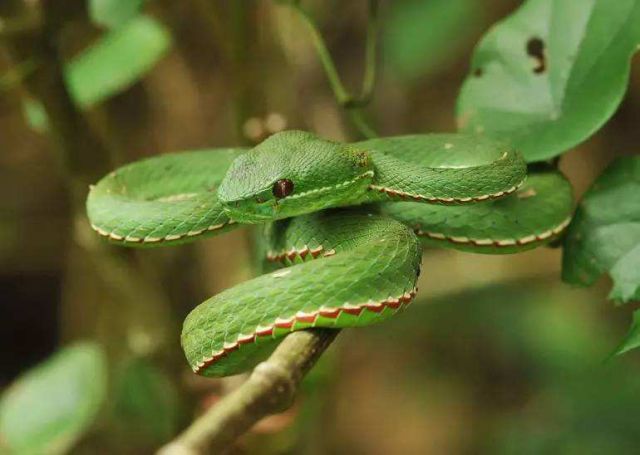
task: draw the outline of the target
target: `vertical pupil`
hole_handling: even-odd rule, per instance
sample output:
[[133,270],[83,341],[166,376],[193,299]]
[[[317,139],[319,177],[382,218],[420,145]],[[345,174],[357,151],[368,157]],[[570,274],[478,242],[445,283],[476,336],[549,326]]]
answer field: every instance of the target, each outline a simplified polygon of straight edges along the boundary
[[294,186],[293,182],[288,179],[282,179],[275,182],[273,188],[273,193],[276,198],[283,198],[289,195],[293,192]]

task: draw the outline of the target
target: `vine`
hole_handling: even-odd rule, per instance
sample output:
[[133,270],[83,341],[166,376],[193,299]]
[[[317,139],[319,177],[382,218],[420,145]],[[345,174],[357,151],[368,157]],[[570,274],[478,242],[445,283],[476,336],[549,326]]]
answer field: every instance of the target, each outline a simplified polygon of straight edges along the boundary
[[367,31],[365,49],[365,68],[360,93],[356,95],[349,92],[342,81],[334,61],[316,22],[306,10],[301,6],[300,2],[281,2],[292,10],[307,27],[313,44],[338,104],[345,110],[352,123],[361,135],[367,138],[378,137],[377,133],[373,127],[369,125],[362,110],[371,102],[376,81],[379,25],[379,7],[378,0],[369,0],[368,5]]

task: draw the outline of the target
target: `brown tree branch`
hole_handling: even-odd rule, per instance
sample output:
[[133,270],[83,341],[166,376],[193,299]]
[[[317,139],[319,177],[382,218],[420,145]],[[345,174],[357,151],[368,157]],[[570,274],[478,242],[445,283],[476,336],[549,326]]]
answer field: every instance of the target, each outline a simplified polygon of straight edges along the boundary
[[160,449],[159,455],[191,455],[206,453],[221,453],[226,449],[241,435],[247,431],[258,421],[265,416],[286,410],[292,404],[299,385],[302,379],[337,335],[338,330],[330,329],[312,329],[293,333],[287,336],[268,359],[256,366],[247,381],[216,404],[210,408],[175,439]]

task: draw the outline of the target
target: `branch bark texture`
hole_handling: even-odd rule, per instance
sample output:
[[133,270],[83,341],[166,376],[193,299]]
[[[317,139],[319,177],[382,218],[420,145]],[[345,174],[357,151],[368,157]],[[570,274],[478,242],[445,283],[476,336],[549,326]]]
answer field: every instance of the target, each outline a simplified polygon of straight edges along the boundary
[[268,360],[258,364],[246,382],[209,409],[192,423],[185,431],[159,451],[159,455],[192,455],[206,453],[222,453],[241,435],[247,431],[259,420],[268,415],[286,410],[292,404],[300,382],[337,335],[338,330],[328,329],[312,329],[292,333],[285,338]]

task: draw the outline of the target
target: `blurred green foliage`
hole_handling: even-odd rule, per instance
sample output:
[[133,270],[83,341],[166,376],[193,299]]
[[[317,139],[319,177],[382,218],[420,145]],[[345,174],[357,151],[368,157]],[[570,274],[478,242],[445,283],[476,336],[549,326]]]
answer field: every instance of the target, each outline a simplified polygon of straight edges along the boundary
[[178,393],[173,383],[165,373],[148,360],[141,358],[134,358],[124,363],[119,370],[113,394],[113,405],[111,419],[122,440],[142,447],[157,446],[168,440],[177,430],[182,411]]
[[140,12],[145,0],[88,0],[88,6],[90,19],[97,25],[109,28],[115,28],[122,25],[134,17]]
[[[172,39],[167,29],[156,20],[140,14],[117,29],[107,33],[69,62],[65,69],[65,75],[71,96],[77,105],[86,109],[103,102],[130,87],[141,79],[171,49]],[[48,129],[48,122],[45,110],[37,100],[27,99],[24,104],[23,111],[29,125],[36,131],[42,133]]]
[[106,398],[107,386],[107,367],[104,353],[98,344],[87,342],[75,344],[62,349],[52,357],[23,375],[4,391],[0,400],[0,444],[10,453],[66,453],[93,423]]
[[423,76],[439,68],[446,68],[461,45],[482,22],[482,9],[479,0],[405,0],[391,3],[384,27],[384,50],[383,55],[386,59],[384,67],[392,73],[409,80]]
[[26,122],[33,131],[42,134],[46,133],[49,127],[49,122],[46,111],[40,102],[32,98],[26,98],[22,105],[22,112]]
[[69,89],[74,100],[80,106],[86,108],[105,100],[124,90],[139,80],[165,55],[171,46],[171,37],[168,31],[156,20],[148,16],[140,15],[128,22],[122,27],[108,33],[94,44],[72,60],[66,70],[66,76]]
[[[403,315],[391,321],[385,326],[358,336],[362,344],[371,345],[372,369],[394,374],[386,379],[372,378],[372,386],[363,386],[366,394],[382,393],[385,387],[394,388],[381,406],[407,408],[416,404],[424,409],[424,414],[414,427],[426,429],[430,421],[429,409],[437,409],[439,401],[465,404],[459,423],[448,422],[454,434],[465,434],[459,452],[520,454],[549,453],[633,453],[640,441],[634,418],[640,403],[637,387],[640,365],[629,357],[607,360],[612,348],[610,334],[613,327],[601,318],[596,307],[599,299],[595,295],[557,285],[530,281],[526,283],[489,286],[428,301],[419,301]],[[388,421],[375,422],[374,416],[354,423],[348,430],[364,426],[374,433],[390,425]],[[349,392],[363,376],[357,376],[339,388],[347,390],[337,399],[349,401]],[[441,397],[434,384],[448,384],[448,398]],[[410,448],[397,441],[399,453],[411,453]],[[353,400],[362,399],[357,393]]]

